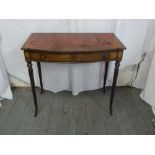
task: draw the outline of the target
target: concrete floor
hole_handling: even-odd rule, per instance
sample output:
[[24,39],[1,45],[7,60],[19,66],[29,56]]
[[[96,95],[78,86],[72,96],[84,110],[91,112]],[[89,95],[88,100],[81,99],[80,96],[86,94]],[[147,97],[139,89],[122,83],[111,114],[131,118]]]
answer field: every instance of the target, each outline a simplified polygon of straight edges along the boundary
[[3,101],[3,105],[0,109],[0,134],[5,135],[12,134],[10,135],[19,134],[36,134],[41,135],[45,134],[74,135],[76,134],[81,135],[85,134],[94,135],[106,135],[104,134],[117,135],[133,135],[137,134],[140,135],[144,135],[155,134],[155,129],[152,124],[153,113],[152,112],[151,107],[141,100],[139,96],[140,94],[140,90],[134,88],[122,87],[117,87],[113,107],[113,116],[109,116],[109,99],[110,95],[111,87],[107,87],[106,94],[103,94],[102,89],[98,90],[82,92],[77,96],[72,96],[71,92],[65,91],[58,93],[54,93],[47,91],[42,95],[39,94],[39,89],[37,88],[37,93],[39,108],[39,115],[35,118],[33,117],[34,113],[34,109],[33,102],[32,93],[30,88],[13,88],[14,99],[10,101],[7,100]]

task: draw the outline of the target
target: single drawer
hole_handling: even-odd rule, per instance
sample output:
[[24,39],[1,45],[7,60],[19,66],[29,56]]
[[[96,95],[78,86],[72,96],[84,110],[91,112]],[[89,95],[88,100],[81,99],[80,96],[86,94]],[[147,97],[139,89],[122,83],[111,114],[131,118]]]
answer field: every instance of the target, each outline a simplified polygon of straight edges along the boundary
[[57,54],[53,53],[39,52],[34,52],[24,51],[26,61],[39,61],[56,62],[92,62],[103,61],[120,60],[122,59],[123,52],[122,51],[114,52],[97,53],[83,53],[85,54],[77,53],[55,53]]

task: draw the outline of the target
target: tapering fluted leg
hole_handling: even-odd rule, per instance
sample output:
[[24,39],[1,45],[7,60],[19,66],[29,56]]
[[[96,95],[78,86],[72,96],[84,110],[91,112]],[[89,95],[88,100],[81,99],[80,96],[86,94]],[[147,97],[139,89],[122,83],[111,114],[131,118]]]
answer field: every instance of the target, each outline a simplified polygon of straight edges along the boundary
[[27,65],[30,79],[31,85],[33,96],[35,109],[35,113],[34,115],[36,118],[38,111],[38,107],[36,94],[35,87],[34,77],[33,73],[32,62],[31,61],[27,61]]
[[42,80],[41,66],[40,62],[37,62],[38,72],[39,73],[40,85],[41,89],[40,94],[43,94],[44,92]]
[[105,65],[105,69],[104,78],[103,87],[103,91],[105,94],[105,89],[107,77],[108,70],[109,62],[106,62]]
[[112,107],[113,101],[115,90],[116,85],[117,81],[118,73],[119,71],[120,61],[116,61],[115,66],[114,74],[113,79],[112,89],[111,93],[110,104],[110,108],[109,106],[110,110],[110,114],[112,115]]

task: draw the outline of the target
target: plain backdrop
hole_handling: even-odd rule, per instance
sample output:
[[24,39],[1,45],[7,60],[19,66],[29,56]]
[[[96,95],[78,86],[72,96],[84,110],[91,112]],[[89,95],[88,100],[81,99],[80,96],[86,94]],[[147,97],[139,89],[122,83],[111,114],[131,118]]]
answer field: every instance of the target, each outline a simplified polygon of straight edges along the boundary
[[[117,20],[113,19],[109,20],[78,20],[56,19],[54,20],[0,20],[1,49],[4,59],[7,70],[11,76],[17,80],[12,80],[16,86],[28,85],[29,79],[23,53],[20,49],[23,44],[29,35],[33,32],[98,32],[112,32],[116,34],[125,45],[128,49],[124,53],[123,60],[120,67],[120,72],[118,80],[118,85],[124,86],[125,85],[132,85],[133,76],[134,70],[134,65],[138,63],[141,59],[143,51],[143,46],[148,27],[150,20]],[[103,84],[104,66],[104,62],[99,63],[81,64],[48,63],[42,63],[42,72],[43,78],[44,88],[51,91],[56,92],[63,90],[71,90],[75,96],[80,92],[85,90],[89,90],[101,88]],[[111,62],[108,75],[107,85],[111,85],[113,76],[113,71],[114,63]],[[34,63],[34,68],[36,85],[39,86],[38,74],[37,73],[36,64]]]

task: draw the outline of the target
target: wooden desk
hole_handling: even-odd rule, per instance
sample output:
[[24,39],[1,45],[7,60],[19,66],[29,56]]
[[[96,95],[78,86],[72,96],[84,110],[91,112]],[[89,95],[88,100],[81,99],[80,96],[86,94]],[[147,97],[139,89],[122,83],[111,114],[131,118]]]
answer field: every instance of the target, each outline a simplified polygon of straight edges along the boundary
[[110,113],[112,116],[112,106],[115,90],[118,75],[120,63],[121,60],[123,55],[123,50],[126,49],[125,47],[113,33],[34,33],[30,35],[30,36],[21,49],[24,50],[25,59],[27,63],[28,70],[32,89],[34,101],[35,109],[35,116],[37,116],[38,110],[37,97],[36,97],[34,77],[33,74],[32,61],[36,61],[37,63],[41,89],[41,93],[43,93],[43,85],[42,80],[41,67],[40,63],[41,61],[46,62],[66,62],[87,63],[92,62],[105,61],[106,62],[105,67],[105,71],[103,87],[103,91],[105,92],[105,89],[108,69],[109,61],[116,61],[115,66],[113,81],[111,94],[110,101]]

